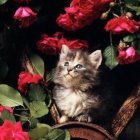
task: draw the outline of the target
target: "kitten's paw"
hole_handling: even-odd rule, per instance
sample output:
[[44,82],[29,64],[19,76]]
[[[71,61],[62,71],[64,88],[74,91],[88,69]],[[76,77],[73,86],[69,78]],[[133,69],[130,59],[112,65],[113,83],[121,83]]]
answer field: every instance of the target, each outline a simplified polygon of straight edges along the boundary
[[60,123],[64,123],[68,121],[68,117],[64,115],[57,121]]
[[83,122],[92,122],[92,118],[88,115],[83,115],[85,114],[79,116],[75,119],[78,121]]

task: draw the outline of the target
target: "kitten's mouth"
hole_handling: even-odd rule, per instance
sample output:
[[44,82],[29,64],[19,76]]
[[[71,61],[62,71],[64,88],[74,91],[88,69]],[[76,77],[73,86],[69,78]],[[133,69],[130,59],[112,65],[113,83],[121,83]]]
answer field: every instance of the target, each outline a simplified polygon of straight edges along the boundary
[[74,77],[72,75],[68,73],[68,74],[65,75],[65,77],[66,79],[69,75],[72,79]]

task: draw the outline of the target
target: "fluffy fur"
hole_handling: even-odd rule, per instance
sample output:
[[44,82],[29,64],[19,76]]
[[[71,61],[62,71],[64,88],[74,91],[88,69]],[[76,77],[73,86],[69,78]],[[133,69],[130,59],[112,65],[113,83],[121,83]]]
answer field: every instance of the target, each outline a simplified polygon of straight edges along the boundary
[[[110,100],[110,91],[106,92],[106,88],[100,84],[99,75],[99,71],[98,69],[101,64],[102,60],[102,55],[100,50],[94,51],[93,53],[89,54],[86,52],[81,50],[77,51],[70,50],[67,46],[63,45],[60,56],[60,59],[57,65],[56,70],[54,76],[54,80],[55,86],[53,92],[53,98],[62,116],[60,119],[60,123],[64,122],[70,119],[87,122],[97,121],[102,118],[105,122],[108,119],[106,118],[105,117],[106,112],[107,108],[110,112],[109,108],[110,106],[109,98]],[[104,85],[106,84],[105,82]]]

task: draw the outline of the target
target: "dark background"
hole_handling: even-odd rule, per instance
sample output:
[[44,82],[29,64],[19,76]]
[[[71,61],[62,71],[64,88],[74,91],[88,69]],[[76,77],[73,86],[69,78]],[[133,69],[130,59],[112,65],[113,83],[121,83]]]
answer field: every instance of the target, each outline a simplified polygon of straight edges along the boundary
[[[46,70],[50,70],[55,67],[57,60],[58,56],[42,54],[36,50],[36,42],[41,38],[41,34],[44,33],[51,35],[58,31],[64,32],[64,36],[73,39],[83,39],[88,41],[90,46],[89,50],[92,51],[98,49],[102,49],[102,52],[105,47],[109,45],[109,34],[103,30],[106,21],[97,20],[90,25],[78,31],[73,32],[69,32],[57,26],[55,21],[59,14],[63,12],[64,7],[69,5],[69,1],[55,0],[47,0],[42,2],[42,4],[38,14],[38,20],[31,26],[24,29],[18,28],[14,23],[11,27],[11,20],[12,22],[11,16],[6,15],[6,16],[1,14],[0,23],[2,23],[0,26],[0,52],[1,60],[4,60],[8,65],[9,69],[8,74],[5,79],[2,80],[1,83],[6,83],[12,86],[17,87],[18,74],[21,70],[21,57],[26,48],[31,51],[39,54],[44,60],[46,65]],[[136,87],[139,82],[140,84],[140,62],[135,62],[137,63],[122,66],[118,66],[112,70],[110,70],[106,67],[102,68],[109,73],[108,75],[110,79],[114,85],[116,90],[116,93],[119,98],[118,106],[120,106],[130,94],[132,90]],[[140,140],[140,132],[139,134],[140,126],[140,108],[138,108],[135,114],[130,122],[120,136],[119,140]],[[120,36],[113,36],[113,43],[116,44],[118,43]],[[29,4],[35,6],[41,3],[37,0]],[[14,9],[19,5],[12,5],[11,12],[10,12],[12,16]],[[8,8],[8,4],[4,7]],[[6,28],[10,25],[10,29]]]

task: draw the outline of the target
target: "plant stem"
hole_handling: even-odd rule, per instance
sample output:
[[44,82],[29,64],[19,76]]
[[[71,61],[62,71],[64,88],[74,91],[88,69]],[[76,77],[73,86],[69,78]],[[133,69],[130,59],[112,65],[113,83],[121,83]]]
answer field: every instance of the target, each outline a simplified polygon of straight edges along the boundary
[[23,109],[14,109],[17,110],[26,111],[30,110],[25,108]]
[[113,42],[112,35],[112,31],[110,31],[110,46],[113,46]]
[[28,117],[22,115],[16,114],[13,115],[20,117],[23,117],[27,119]]
[[125,5],[123,5],[121,4],[125,2],[123,0],[119,0],[120,9],[121,15],[122,16],[125,14],[124,9]]
[[118,17],[120,16],[114,13],[112,13],[114,17]]

